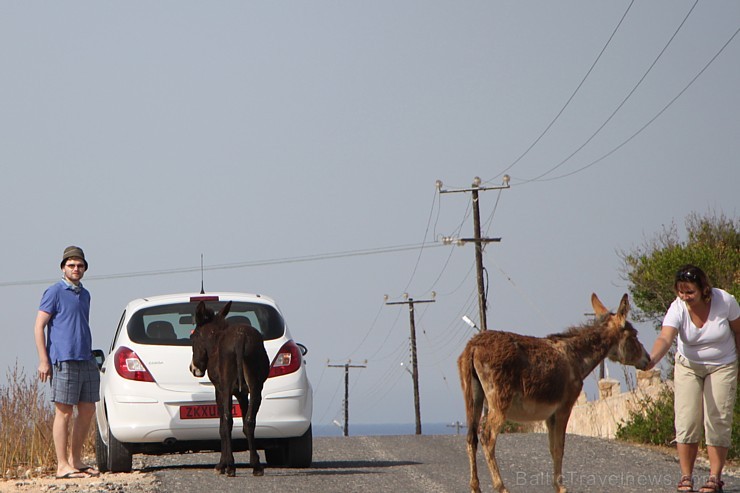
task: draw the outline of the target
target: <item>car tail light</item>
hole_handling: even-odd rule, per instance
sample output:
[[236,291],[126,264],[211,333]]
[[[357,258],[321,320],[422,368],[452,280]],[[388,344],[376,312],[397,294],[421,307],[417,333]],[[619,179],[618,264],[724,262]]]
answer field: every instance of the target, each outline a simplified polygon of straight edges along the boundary
[[298,346],[294,341],[290,340],[284,344],[272,362],[268,378],[285,375],[295,372],[301,367],[302,361],[302,357],[301,352]]
[[154,382],[154,378],[136,353],[132,350],[126,347],[121,347],[116,352],[114,356],[114,362],[116,371],[122,378],[130,380],[148,382]]

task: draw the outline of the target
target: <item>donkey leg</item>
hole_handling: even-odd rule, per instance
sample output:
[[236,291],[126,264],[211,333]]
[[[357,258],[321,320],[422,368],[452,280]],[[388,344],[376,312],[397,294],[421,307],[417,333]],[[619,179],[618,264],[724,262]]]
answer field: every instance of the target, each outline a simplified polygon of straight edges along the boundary
[[481,443],[487,463],[492,479],[494,489],[500,493],[509,493],[503,483],[495,455],[497,437],[505,421],[505,416],[498,407],[488,405],[488,413],[484,416],[481,428]]
[[220,460],[216,467],[217,472],[232,477],[236,475],[235,470],[235,466],[232,447],[231,434],[233,426],[233,418],[231,410],[231,395],[222,393],[218,404],[221,412],[220,421],[220,426],[221,450]]
[[469,484],[471,493],[481,493],[477,467],[478,431],[480,427],[480,423],[483,407],[484,396],[482,387],[476,376],[473,375],[473,370],[471,357],[467,348],[458,360],[458,365],[465,404],[467,429],[466,440],[469,463],[470,479]]
[[556,493],[567,493],[567,488],[563,485],[562,464],[564,452],[565,437],[565,433],[570,413],[570,408],[565,411],[558,410],[545,421],[548,429],[549,446],[551,455],[553,462],[553,486]]
[[250,464],[253,476],[264,476],[264,467],[260,461],[259,454],[255,446],[255,438],[256,416],[261,400],[261,395],[255,395],[255,392],[250,392],[250,394],[244,394],[239,400],[243,410],[243,432],[247,439],[250,456]]
[[471,493],[481,493],[480,486],[480,482],[478,479],[478,461],[476,457],[478,450],[478,431],[480,428],[480,419],[483,412],[483,400],[482,396],[474,395],[473,402],[466,402],[466,408],[468,432],[466,437],[468,453],[468,461],[470,464],[470,489]]
[[471,493],[481,493],[481,492],[477,469],[477,460],[476,460],[478,440],[477,431],[478,426],[471,427],[470,422],[468,424],[468,430],[466,439],[467,443],[467,451],[469,460],[470,472],[470,485]]

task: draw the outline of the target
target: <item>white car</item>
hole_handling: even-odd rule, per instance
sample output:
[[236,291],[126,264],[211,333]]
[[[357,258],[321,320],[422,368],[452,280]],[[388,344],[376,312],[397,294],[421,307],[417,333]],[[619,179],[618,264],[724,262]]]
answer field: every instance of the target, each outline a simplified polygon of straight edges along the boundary
[[[257,416],[256,429],[257,448],[265,450],[264,460],[268,466],[310,467],[312,460],[312,430],[311,423],[313,396],[303,357],[307,351],[304,346],[293,341],[280,310],[272,299],[254,294],[220,292],[204,294],[175,294],[136,299],[126,305],[107,356],[100,350],[95,351],[101,371],[101,399],[96,406],[97,434],[96,446],[97,466],[101,471],[127,472],[132,469],[132,454],[161,454],[220,449],[219,421],[216,409],[214,388],[207,376],[196,378],[189,370],[192,354],[190,336],[194,326],[194,310],[201,300],[217,312],[230,300],[233,304],[226,320],[244,321],[244,317],[263,334],[271,368],[263,390],[263,399]],[[234,401],[234,424],[232,432],[234,450],[247,450],[238,404]]]

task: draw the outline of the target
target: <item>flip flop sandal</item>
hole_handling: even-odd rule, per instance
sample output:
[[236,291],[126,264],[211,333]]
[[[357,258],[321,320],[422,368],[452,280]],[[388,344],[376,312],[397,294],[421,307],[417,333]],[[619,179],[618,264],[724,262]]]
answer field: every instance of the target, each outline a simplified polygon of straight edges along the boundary
[[693,480],[691,476],[685,475],[681,477],[681,479],[677,486],[677,492],[690,492],[694,491],[693,488]]
[[100,473],[98,469],[92,466],[83,466],[85,467],[80,467],[78,470],[83,473],[87,474],[91,476],[96,477],[100,475]]
[[83,479],[91,477],[88,473],[76,470],[74,470],[60,476],[56,476],[57,481],[58,480],[65,479]]
[[700,488],[699,493],[723,493],[723,488],[724,482],[720,481],[714,476],[710,476],[707,480],[705,484]]

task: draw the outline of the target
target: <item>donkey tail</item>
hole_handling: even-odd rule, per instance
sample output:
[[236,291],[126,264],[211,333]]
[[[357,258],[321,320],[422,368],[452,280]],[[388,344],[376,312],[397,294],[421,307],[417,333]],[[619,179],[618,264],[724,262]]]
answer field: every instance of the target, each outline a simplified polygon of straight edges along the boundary
[[236,362],[237,372],[238,386],[239,392],[243,392],[247,388],[245,376],[246,369],[245,364],[245,353],[244,355],[246,349],[244,341],[239,341],[241,342],[236,349]]
[[468,432],[469,436],[477,437],[477,433],[483,409],[484,395],[483,389],[474,366],[474,360],[475,346],[468,344],[458,359],[458,367],[465,406]]

